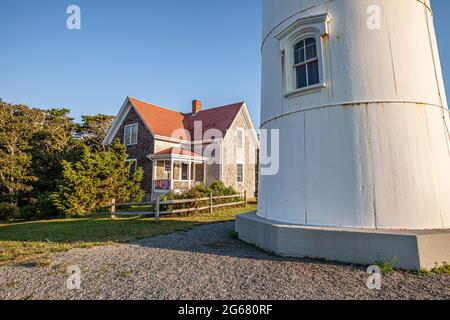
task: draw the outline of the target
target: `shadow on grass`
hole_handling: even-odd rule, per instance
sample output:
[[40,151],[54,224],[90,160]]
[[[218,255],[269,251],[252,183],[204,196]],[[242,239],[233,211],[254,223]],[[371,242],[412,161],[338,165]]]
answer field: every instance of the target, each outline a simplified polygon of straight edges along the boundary
[[97,214],[85,218],[73,219],[60,219],[32,222],[0,223],[0,264],[20,261],[33,256],[65,251],[75,248],[88,248],[93,246],[108,245],[116,243],[125,243],[161,235],[188,230],[194,226],[234,220],[236,214],[254,210],[256,206],[250,206],[246,208],[234,208],[224,211],[212,213],[202,213],[186,216],[163,217],[160,223],[156,223],[153,217],[130,216],[112,220],[108,214]]
[[74,242],[126,242],[169,233],[186,230],[196,225],[208,224],[220,222],[234,221],[235,215],[256,210],[256,205],[250,205],[244,208],[240,207],[230,208],[212,213],[206,212],[196,213],[187,215],[165,216],[161,217],[160,223],[156,223],[153,216],[140,216],[134,212],[127,216],[120,216],[113,221],[108,213],[101,213],[93,214],[83,218],[61,219],[46,220],[30,222],[0,223],[0,241],[11,241],[34,242],[38,241],[67,243]]
[[[237,208],[212,214],[208,213],[183,216],[163,217],[160,223],[155,223],[154,217],[128,217],[111,220],[109,214],[97,214],[86,218],[74,219],[60,219],[45,221],[0,224],[0,264],[5,264],[21,262],[35,256],[45,255],[51,253],[67,251],[74,248],[87,248],[95,246],[134,242],[141,247],[165,249],[175,251],[183,251],[258,260],[289,261],[307,262],[317,264],[341,264],[322,260],[303,258],[290,258],[277,256],[237,239],[236,234],[232,234],[234,227],[233,222],[236,214],[253,211],[256,207],[250,206],[246,208]],[[196,226],[201,227],[193,231],[195,235],[178,234],[171,238],[140,240],[189,230]],[[231,222],[225,226],[218,223]],[[213,227],[205,225],[215,224]]]
[[150,218],[139,218],[135,217],[112,220],[108,217],[100,218],[87,218],[85,219],[55,220],[20,223],[10,223],[0,225],[0,241],[41,242],[59,242],[63,243],[80,242],[106,242],[104,243],[115,242],[122,243],[168,233],[185,230],[199,223],[193,221],[172,219],[170,220],[163,220],[157,224]]

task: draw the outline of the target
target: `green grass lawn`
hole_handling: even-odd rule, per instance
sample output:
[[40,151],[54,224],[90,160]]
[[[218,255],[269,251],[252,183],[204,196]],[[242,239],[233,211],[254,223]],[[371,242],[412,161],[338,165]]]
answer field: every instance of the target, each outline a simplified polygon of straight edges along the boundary
[[105,213],[77,219],[58,219],[33,222],[13,223],[0,223],[0,265],[17,264],[35,262],[39,264],[49,264],[48,254],[67,251],[73,248],[89,248],[95,246],[117,244],[159,235],[172,233],[178,231],[183,231],[198,225],[219,222],[233,221],[237,214],[256,210],[256,204],[250,204],[245,208],[231,208],[211,213],[199,213],[183,216],[167,216],[161,218],[161,222],[156,224],[153,217],[127,217],[111,220],[109,215]]

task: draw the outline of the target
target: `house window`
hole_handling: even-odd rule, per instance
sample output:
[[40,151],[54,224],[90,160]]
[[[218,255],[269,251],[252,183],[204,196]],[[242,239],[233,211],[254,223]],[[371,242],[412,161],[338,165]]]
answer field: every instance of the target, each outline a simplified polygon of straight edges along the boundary
[[164,164],[165,172],[171,172],[171,163],[168,161],[164,161]]
[[308,37],[301,40],[295,44],[294,49],[294,59],[295,79],[296,89],[300,89],[320,83],[319,74],[319,61],[318,56],[316,39],[313,37]]
[[126,160],[126,162],[128,166],[128,174],[129,178],[132,178],[134,174],[137,170],[137,159],[128,159],[130,160]]
[[189,169],[189,165],[184,163],[182,165],[181,176],[181,180],[183,181],[187,181],[188,179]]
[[128,146],[137,144],[138,136],[138,124],[136,123],[137,124],[126,125],[124,129],[124,142],[125,146]]
[[239,183],[243,183],[244,179],[244,177],[243,164],[237,164],[237,182]]
[[242,129],[238,129],[237,132],[237,146],[240,150],[241,149],[244,147],[244,133]]

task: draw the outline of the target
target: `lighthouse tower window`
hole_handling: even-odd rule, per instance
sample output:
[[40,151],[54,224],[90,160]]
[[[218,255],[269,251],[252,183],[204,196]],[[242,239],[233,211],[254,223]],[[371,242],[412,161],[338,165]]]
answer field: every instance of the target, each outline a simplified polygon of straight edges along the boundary
[[320,80],[319,77],[319,61],[318,57],[316,39],[312,37],[301,39],[301,40],[295,44],[294,49],[294,64],[296,89],[299,89],[318,84]]
[[289,99],[308,94],[316,93],[321,91],[327,87],[327,77],[325,73],[328,68],[326,63],[328,59],[326,58],[329,35],[328,26],[333,18],[327,13],[318,15],[305,17],[294,22],[274,37],[279,42],[280,56],[280,63],[282,70],[279,74],[282,78],[282,87],[285,98]]

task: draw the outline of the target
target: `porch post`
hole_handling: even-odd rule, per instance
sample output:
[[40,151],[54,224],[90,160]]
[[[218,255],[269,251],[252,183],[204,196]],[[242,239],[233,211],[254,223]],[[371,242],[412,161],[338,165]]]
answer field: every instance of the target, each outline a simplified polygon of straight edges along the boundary
[[151,199],[154,200],[155,192],[155,186],[156,174],[157,160],[152,160],[152,175],[151,179],[152,179],[151,183],[152,189]]
[[193,178],[192,180],[194,181],[194,185],[195,187],[196,179],[196,164],[197,163],[193,162]]
[[192,163],[190,160],[188,163],[188,184],[190,190],[191,187],[191,167]]
[[201,162],[203,163],[203,171],[204,171],[203,173],[204,177],[203,182],[205,186],[206,184],[206,163],[205,161]]
[[156,199],[155,208],[155,222],[158,223],[160,222],[160,195],[157,195]]
[[110,213],[111,211],[111,219],[114,220],[116,219],[116,200],[113,198],[111,202]]
[[171,191],[173,186],[172,184],[173,182],[174,174],[174,170],[173,159],[171,156],[170,160],[171,166],[170,176],[169,185],[170,185],[169,187],[169,191]]

